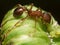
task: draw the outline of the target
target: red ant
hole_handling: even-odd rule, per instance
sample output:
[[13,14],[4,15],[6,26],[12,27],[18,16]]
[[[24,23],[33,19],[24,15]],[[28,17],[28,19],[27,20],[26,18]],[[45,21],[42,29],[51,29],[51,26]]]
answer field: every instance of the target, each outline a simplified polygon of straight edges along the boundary
[[36,11],[32,11],[33,4],[31,4],[31,8],[29,10],[25,7],[18,4],[19,7],[14,10],[14,16],[18,16],[22,14],[24,11],[28,11],[28,15],[31,17],[38,18],[38,17],[42,17],[44,21],[49,22],[50,22],[51,16],[50,17],[50,13],[46,12],[44,13],[43,14],[41,9],[41,12],[38,8]]
[[[42,13],[42,10],[37,9],[36,11],[32,11],[33,4],[31,4],[31,8],[29,10],[25,7],[20,5],[19,7],[14,10],[14,17],[16,14],[16,16],[20,15],[25,11],[29,12],[28,13],[27,17],[28,16],[36,18],[35,19],[35,23],[36,21],[36,19],[40,17],[42,17],[42,19],[46,22],[50,22],[51,18],[50,14],[48,12]],[[17,23],[16,22],[16,24],[17,24]]]

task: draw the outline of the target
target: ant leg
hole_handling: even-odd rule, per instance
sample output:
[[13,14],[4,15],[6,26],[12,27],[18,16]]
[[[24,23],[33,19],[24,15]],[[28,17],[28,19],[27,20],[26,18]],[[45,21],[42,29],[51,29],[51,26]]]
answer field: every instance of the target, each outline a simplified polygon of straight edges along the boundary
[[36,11],[40,11],[39,7]]
[[[37,15],[35,18],[35,29],[36,29],[37,19]],[[35,30],[34,30],[35,33],[37,31]]]
[[40,11],[42,14],[42,10],[43,9],[39,8],[35,11]]
[[35,19],[35,29],[36,27],[36,17]]
[[32,2],[31,6],[30,10],[31,10],[34,4]]
[[43,17],[42,9],[40,8],[39,8],[35,11],[39,11],[40,16]]
[[35,29],[36,27],[37,16],[35,18]]

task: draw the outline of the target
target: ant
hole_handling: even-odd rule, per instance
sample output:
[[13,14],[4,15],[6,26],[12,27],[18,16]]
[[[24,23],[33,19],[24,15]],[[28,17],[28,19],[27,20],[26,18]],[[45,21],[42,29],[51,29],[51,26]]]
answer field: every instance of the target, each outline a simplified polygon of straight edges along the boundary
[[21,17],[21,15],[24,11],[28,11],[28,15],[26,15],[32,17],[37,18],[42,17],[45,22],[50,22],[51,18],[50,13],[48,12],[42,13],[42,10],[37,9],[36,11],[32,11],[32,7],[34,6],[32,2],[31,7],[29,10],[25,7],[20,5],[19,3],[18,6],[14,11],[14,16],[16,17],[20,15]]

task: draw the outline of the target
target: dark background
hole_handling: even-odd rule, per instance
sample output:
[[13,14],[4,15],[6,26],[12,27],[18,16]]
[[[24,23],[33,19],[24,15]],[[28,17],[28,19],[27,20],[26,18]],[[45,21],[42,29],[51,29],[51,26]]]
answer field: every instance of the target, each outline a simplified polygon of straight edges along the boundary
[[1,22],[4,16],[7,12],[8,10],[12,9],[15,5],[19,3],[23,5],[27,4],[34,3],[35,6],[40,7],[45,10],[51,12],[54,17],[59,23],[60,25],[60,1],[58,0],[0,0],[0,25],[1,23]]

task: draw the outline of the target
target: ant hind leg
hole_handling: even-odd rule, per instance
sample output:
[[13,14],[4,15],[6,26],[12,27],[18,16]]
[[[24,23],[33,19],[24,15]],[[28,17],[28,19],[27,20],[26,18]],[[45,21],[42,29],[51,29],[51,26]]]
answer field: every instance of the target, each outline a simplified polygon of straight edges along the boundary
[[43,9],[39,8],[35,11],[40,11],[42,14],[42,10]]

